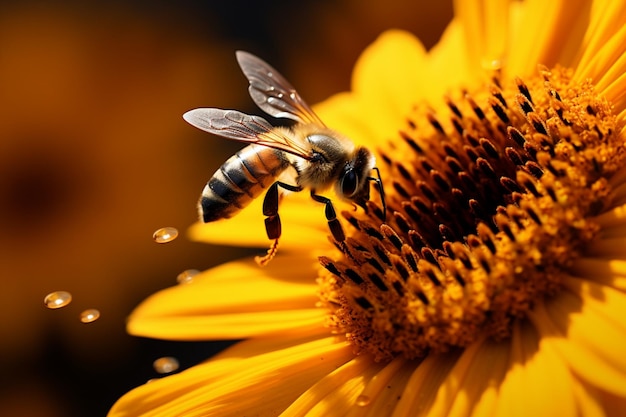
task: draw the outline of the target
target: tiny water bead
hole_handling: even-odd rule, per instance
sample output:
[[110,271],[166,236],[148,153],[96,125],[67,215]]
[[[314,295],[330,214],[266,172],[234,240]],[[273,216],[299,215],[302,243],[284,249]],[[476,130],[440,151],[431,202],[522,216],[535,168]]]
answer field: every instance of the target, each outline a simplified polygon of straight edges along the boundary
[[163,374],[170,373],[176,371],[179,367],[179,363],[177,359],[173,357],[162,357],[157,359],[153,362],[153,366],[156,372]]
[[179,233],[177,229],[173,227],[164,227],[157,230],[153,233],[153,240],[157,243],[161,244],[170,242],[176,239]]
[[80,321],[83,323],[91,323],[95,321],[100,318],[100,314],[99,310],[95,309],[87,309],[80,313]]
[[370,404],[371,400],[371,399],[369,396],[365,395],[359,395],[356,399],[355,403],[357,406],[364,407]]
[[44,304],[47,308],[52,309],[58,309],[66,306],[70,304],[72,300],[72,296],[69,292],[65,291],[54,291],[45,296],[44,300]]
[[200,273],[200,271],[196,269],[188,269],[178,274],[177,279],[177,283],[180,284],[188,284],[193,282],[193,278]]

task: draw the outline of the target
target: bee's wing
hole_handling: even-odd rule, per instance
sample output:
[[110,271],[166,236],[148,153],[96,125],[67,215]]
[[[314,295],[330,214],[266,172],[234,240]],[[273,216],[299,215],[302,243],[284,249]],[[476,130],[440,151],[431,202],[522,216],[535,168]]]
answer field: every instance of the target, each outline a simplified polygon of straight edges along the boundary
[[216,135],[243,142],[253,143],[287,152],[307,160],[311,159],[311,151],[307,148],[280,131],[275,129],[271,124],[261,117],[247,114],[233,110],[226,110],[215,108],[199,108],[186,112],[183,116],[184,120],[197,128]]
[[237,60],[244,74],[249,81],[249,94],[257,105],[268,114],[277,118],[287,118],[302,123],[313,123],[325,126],[319,118],[284,77],[271,66],[259,58],[249,53],[242,51],[236,51]]

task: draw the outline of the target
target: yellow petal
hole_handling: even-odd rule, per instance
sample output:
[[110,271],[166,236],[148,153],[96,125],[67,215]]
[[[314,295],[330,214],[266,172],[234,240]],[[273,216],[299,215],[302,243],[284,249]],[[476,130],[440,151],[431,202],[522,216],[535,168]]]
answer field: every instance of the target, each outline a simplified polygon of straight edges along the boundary
[[[613,203],[617,206],[626,204],[626,183],[622,181],[620,182],[613,182],[613,188],[612,192],[613,196]],[[624,135],[624,132],[621,133]]]
[[507,1],[487,0],[476,0],[472,1],[458,0],[454,2],[455,17],[461,19],[468,58],[471,67],[478,71],[489,68],[489,66],[501,66],[507,44],[507,31],[509,24],[509,5]]
[[574,277],[564,277],[563,285],[570,291],[575,294],[583,300],[583,311],[591,311],[601,315],[605,318],[626,331],[626,324],[623,319],[626,315],[626,294],[623,292],[600,283],[592,282]]
[[[326,312],[316,307],[315,261],[310,255],[286,255],[276,258],[267,268],[260,268],[251,260],[236,261],[219,266],[195,277],[192,283],[179,285],[154,294],[141,304],[132,314],[128,323],[128,332],[137,335],[169,339],[198,340],[239,338],[298,329],[314,329],[322,326]],[[293,265],[299,265],[299,272],[297,276],[293,274]]]
[[[626,396],[626,373],[621,364],[623,360],[615,357],[615,351],[624,345],[623,336],[611,326],[596,317],[587,318],[588,313],[582,314],[572,310],[567,315],[552,306],[550,313],[542,303],[538,303],[533,311],[529,313],[529,317],[541,335],[541,344],[561,355],[571,370],[581,378],[598,387],[621,396]],[[609,341],[616,346],[599,346],[599,342],[592,340],[582,340],[586,337],[597,338],[606,343],[607,339],[587,326],[591,324],[601,325],[600,329],[608,331],[611,336],[617,336],[617,341]],[[558,308],[560,305],[571,303],[570,299],[558,300],[565,297],[556,297],[555,301]]]
[[[291,344],[266,351],[262,349],[246,358],[232,361],[221,359],[205,362],[180,373],[157,380],[139,387],[128,393],[117,402],[109,413],[109,417],[154,416],[230,416],[254,415],[259,416],[276,416],[305,390],[310,387],[311,381],[319,380],[351,359],[353,355],[349,345],[332,337],[327,337],[316,340],[291,340]],[[253,348],[255,341],[248,341],[248,348]]]
[[[435,413],[431,413],[438,389],[455,365],[461,355],[461,351],[456,351],[443,354],[433,355],[429,355],[417,366],[410,376],[400,400],[395,408],[391,417],[409,417],[427,415],[438,415]],[[411,366],[409,370],[414,369]]]
[[363,109],[356,96],[351,93],[339,93],[314,106],[314,109],[327,126],[350,138],[355,143],[374,149],[380,145],[380,139],[376,137],[373,130],[371,121],[363,117]]
[[564,284],[568,291],[563,291],[562,296],[557,297],[546,305],[547,309],[556,325],[563,329],[567,329],[568,338],[573,341],[578,341],[582,344],[588,346],[607,360],[613,363],[614,367],[626,374],[626,358],[623,354],[622,346],[626,346],[626,324],[623,319],[626,312],[626,294],[614,289],[573,277],[565,277]]
[[[586,75],[591,78],[595,85],[596,91],[606,97],[615,107],[618,113],[624,109],[623,92],[626,82],[624,75],[626,68],[626,54],[623,47],[626,41],[626,19],[622,27],[618,30],[600,47],[595,52],[589,63],[587,70],[583,72],[580,76]],[[626,13],[625,9],[622,13]]]
[[442,96],[454,88],[466,88],[475,78],[484,75],[478,69],[471,65],[469,56],[466,52],[467,45],[464,33],[464,27],[460,19],[456,18],[447,27],[440,40],[429,52],[426,69],[427,73],[426,79],[431,81],[422,84],[419,104],[427,103],[434,108],[442,104]]
[[[440,369],[434,370],[434,374],[426,381],[409,381],[405,395],[411,392],[420,392],[419,400],[415,399],[409,402],[401,401],[396,410],[393,417],[419,415],[435,416],[446,415],[471,415],[475,407],[479,407],[478,412],[484,412],[492,409],[495,399],[494,390],[500,382],[506,368],[508,356],[508,349],[506,345],[485,341],[487,336],[483,334],[481,338],[463,350],[457,360],[446,359],[450,362],[444,365],[441,360],[437,365]],[[441,359],[441,355],[429,355],[417,369],[415,375],[422,373],[421,369],[432,358],[436,360]],[[419,391],[413,391],[416,387],[423,389]],[[429,372],[428,368],[423,372]]]
[[626,290],[626,261],[620,260],[615,260],[596,258],[588,258],[580,258],[574,261],[571,267],[572,273],[587,280],[595,282],[604,286],[609,286],[624,291]]
[[[463,382],[467,376],[469,370],[478,353],[482,348],[485,338],[484,336],[478,341],[473,343],[467,348],[463,352],[452,368],[441,383],[438,388],[434,402],[428,411],[426,415],[430,416],[445,415],[449,415],[452,405],[456,402],[458,407],[462,404],[467,407],[469,406],[469,398],[467,393],[462,390]],[[465,411],[469,414],[469,408]]]
[[168,340],[227,340],[275,334],[279,333],[283,334],[301,332],[318,332],[322,329],[326,313],[318,309],[308,309],[286,310],[276,311],[234,314],[221,314],[213,316],[199,315],[176,317],[143,318],[132,318],[127,327],[130,334],[138,336],[150,337]]
[[361,117],[365,120],[369,120],[372,132],[378,140],[385,140],[395,133],[395,129],[404,125],[404,117],[415,103],[415,97],[419,95],[420,86],[423,82],[422,73],[426,52],[420,41],[410,33],[396,30],[384,33],[371,45],[363,52],[355,66],[353,74],[352,87],[353,93],[359,101],[362,112]]
[[[620,75],[616,78],[608,77],[604,77],[602,81],[611,82],[603,88],[603,94],[613,105],[617,112],[617,118],[622,124],[626,118],[626,88],[623,87],[626,85],[626,55],[621,55],[619,62],[620,65],[613,67],[618,71],[622,71]],[[624,137],[623,131],[620,136]]]
[[603,417],[607,415],[603,409],[603,402],[600,391],[595,387],[586,383],[573,375],[571,381],[576,399],[577,406],[579,411],[579,415],[591,417]]
[[575,63],[575,79],[582,81],[590,77],[596,83],[603,72],[607,72],[616,60],[615,53],[623,53],[623,43],[619,43],[618,38],[624,38],[618,33],[623,32],[626,21],[626,3],[621,1],[601,0],[595,0],[591,7],[590,20],[585,38],[580,46],[580,56]]
[[280,415],[286,417],[296,416],[325,417],[331,415],[343,416],[352,408],[360,407],[357,403],[366,381],[372,378],[384,365],[373,362],[371,357],[364,355],[351,360],[319,380],[305,392]]
[[563,358],[553,349],[541,343],[535,329],[528,323],[517,324],[514,329],[509,369],[500,387],[500,395],[495,416],[502,417],[522,417],[536,415],[542,415],[577,416],[574,398],[574,392],[570,383],[572,376]]
[[614,257],[618,259],[626,259],[626,237],[622,236],[620,237],[600,238],[595,240],[587,246],[585,255],[589,256],[608,257]]
[[614,417],[622,417],[626,415],[626,397],[611,394],[604,391],[600,391],[598,392],[601,402],[604,407],[605,416]]
[[501,343],[485,340],[477,349],[470,361],[465,365],[463,355],[455,367],[450,373],[447,379],[443,383],[439,393],[446,393],[438,399],[443,407],[444,398],[450,398],[449,410],[447,412],[447,416],[485,416],[493,414],[498,394],[498,388],[508,367],[510,347],[508,342]]
[[[590,78],[595,85],[598,92],[602,93],[606,87],[623,74],[624,64],[624,51],[623,47],[626,36],[626,27],[623,26],[618,29],[610,32],[611,36],[604,40],[602,44],[597,46],[597,49],[589,50],[594,53],[588,58],[589,60],[585,68],[576,68],[576,76],[582,79]],[[626,6],[621,5],[625,9],[622,13],[626,12]],[[616,4],[621,4],[617,1]],[[623,23],[626,24],[626,19]]]
[[370,379],[365,381],[365,386],[357,398],[357,407],[353,407],[346,416],[349,417],[356,417],[365,416],[369,417],[384,416],[390,415],[397,405],[400,399],[408,381],[415,368],[419,365],[419,361],[410,361],[400,358],[396,358],[388,364]]
[[571,63],[579,45],[585,34],[586,24],[590,11],[591,2],[584,0],[567,1],[557,0],[548,2],[541,0],[530,0],[523,3],[523,9],[516,27],[511,36],[510,52],[507,63],[507,69],[511,75],[523,76],[535,72],[537,64],[552,66],[558,63],[567,65]]
[[610,209],[599,215],[593,218],[593,221],[597,223],[602,229],[602,236],[607,236],[607,233],[609,233],[614,229],[626,225],[626,205],[620,205]]
[[536,351],[537,339],[536,333],[529,332],[530,326],[522,326],[518,321],[513,327],[511,341],[510,364],[499,390],[500,393],[494,416],[521,417],[525,417],[528,412],[525,402],[526,383],[524,375],[524,372],[527,367],[527,353],[523,341],[532,346],[532,351]]

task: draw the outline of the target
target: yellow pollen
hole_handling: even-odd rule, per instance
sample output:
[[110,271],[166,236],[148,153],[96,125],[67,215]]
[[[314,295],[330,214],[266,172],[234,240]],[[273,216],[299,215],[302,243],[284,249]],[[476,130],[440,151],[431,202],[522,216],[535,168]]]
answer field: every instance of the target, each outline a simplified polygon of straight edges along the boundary
[[320,292],[323,305],[330,310],[328,324],[334,333],[344,333],[359,353],[371,352],[379,361],[401,356],[410,359],[467,345],[485,333],[498,340],[510,336],[513,322],[523,318],[539,298],[552,296],[560,290],[563,275],[598,232],[599,226],[590,219],[610,203],[611,188],[607,180],[623,162],[624,154],[617,133],[616,120],[607,101],[595,94],[591,83],[573,83],[570,70],[541,68],[537,75],[525,81],[494,79],[493,86],[447,98],[445,110],[418,109],[410,116],[405,129],[380,154],[386,190],[387,219],[383,219],[376,199],[371,199],[367,213],[342,213],[349,224],[348,238],[341,252],[321,259]]

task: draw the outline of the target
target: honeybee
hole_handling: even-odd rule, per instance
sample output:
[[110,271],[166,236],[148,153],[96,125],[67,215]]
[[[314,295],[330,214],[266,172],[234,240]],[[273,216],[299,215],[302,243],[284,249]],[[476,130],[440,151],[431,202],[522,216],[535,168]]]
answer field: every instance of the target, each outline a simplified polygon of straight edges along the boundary
[[[281,231],[281,222],[278,212],[279,200],[284,192],[298,192],[308,189],[313,200],[325,205],[325,215],[332,237],[341,245],[345,245],[345,235],[330,199],[317,193],[334,186],[336,194],[342,199],[356,204],[367,210],[366,205],[370,195],[369,183],[374,182],[379,189],[383,213],[386,211],[382,183],[374,156],[367,148],[355,145],[352,141],[327,127],[306,103],[286,79],[267,63],[250,53],[237,50],[236,55],[239,66],[249,82],[249,94],[258,107],[270,116],[289,119],[297,122],[291,127],[274,127],[262,117],[245,114],[239,111],[214,108],[199,108],[186,112],[182,117],[191,125],[213,134],[249,144],[226,161],[213,175],[204,188],[198,206],[200,217],[205,223],[232,217],[267,189],[262,206],[268,239],[273,241],[265,256],[256,258],[258,264],[264,267],[276,254]],[[376,171],[376,177],[369,176],[372,171]]]

